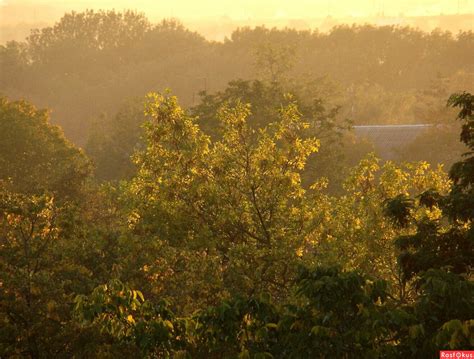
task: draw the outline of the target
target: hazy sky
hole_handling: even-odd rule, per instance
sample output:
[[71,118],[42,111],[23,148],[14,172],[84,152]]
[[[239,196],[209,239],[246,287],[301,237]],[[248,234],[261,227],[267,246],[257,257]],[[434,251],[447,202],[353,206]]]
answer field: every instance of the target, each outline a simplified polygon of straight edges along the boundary
[[26,14],[20,9],[36,12],[36,17],[44,17],[43,12],[48,11],[56,13],[66,10],[82,10],[86,8],[111,8],[120,9],[129,8],[145,12],[149,17],[206,18],[213,18],[227,16],[236,19],[260,19],[325,17],[329,15],[333,17],[360,16],[360,17],[371,16],[382,13],[388,16],[397,16],[401,14],[408,16],[418,16],[463,13],[474,13],[474,0],[295,0],[291,1],[285,0],[132,0],[0,0],[4,21],[12,22],[16,21],[12,17],[22,17]]

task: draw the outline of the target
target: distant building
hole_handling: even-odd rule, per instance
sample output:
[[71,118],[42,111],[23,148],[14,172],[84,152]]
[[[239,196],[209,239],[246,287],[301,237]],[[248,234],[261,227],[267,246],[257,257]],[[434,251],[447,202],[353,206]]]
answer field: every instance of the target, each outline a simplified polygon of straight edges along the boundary
[[382,158],[387,160],[396,158],[397,150],[401,149],[410,144],[424,131],[433,126],[430,124],[415,124],[411,125],[362,125],[354,126],[354,131],[356,136],[361,139],[366,139],[374,144],[377,154]]

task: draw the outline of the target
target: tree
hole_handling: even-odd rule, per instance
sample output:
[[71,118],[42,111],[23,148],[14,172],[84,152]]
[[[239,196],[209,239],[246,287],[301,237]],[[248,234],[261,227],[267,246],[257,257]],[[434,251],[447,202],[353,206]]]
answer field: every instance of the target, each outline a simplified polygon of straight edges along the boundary
[[91,174],[91,164],[84,154],[65,139],[58,127],[49,124],[47,111],[38,110],[24,101],[10,102],[2,97],[0,104],[0,314],[0,353],[9,356],[45,357],[68,356],[80,353],[87,355],[97,341],[86,341],[87,336],[95,337],[99,343],[102,339],[99,334],[80,330],[71,320],[72,297],[80,293],[86,293],[100,283],[107,282],[114,273],[113,265],[117,263],[117,216],[114,212],[112,196],[105,191],[85,184]]
[[132,157],[135,151],[143,147],[142,136],[142,125],[145,120],[141,101],[134,100],[125,104],[115,116],[109,117],[105,114],[97,119],[92,127],[85,149],[87,154],[91,159],[95,166],[95,177],[99,180],[123,180],[131,178],[135,171],[135,167],[132,161]]
[[[102,331],[110,337],[112,348],[121,347],[131,354],[205,358],[240,357],[244,358],[317,357],[419,357],[437,354],[440,349],[472,348],[472,307],[474,287],[470,278],[472,255],[470,157],[452,170],[450,183],[441,170],[430,170],[428,163],[397,165],[389,161],[381,167],[372,155],[356,167],[346,184],[347,194],[339,199],[320,194],[323,183],[316,183],[309,192],[301,188],[299,175],[309,154],[317,149],[317,141],[299,137],[305,126],[293,103],[282,109],[280,120],[257,132],[247,125],[248,106],[240,104],[220,109],[223,133],[215,141],[199,130],[195,120],[178,106],[175,98],[150,93],[147,108],[147,148],[135,157],[140,170],[128,187],[129,196],[124,196],[128,211],[129,237],[141,239],[132,255],[146,274],[144,295],[118,280],[98,287],[89,296],[77,296],[75,312],[82,328]],[[472,96],[464,94],[452,98],[450,103],[462,106],[460,117],[466,119],[462,139],[471,143]],[[320,265],[331,251],[331,243],[346,267]],[[408,280],[411,287],[410,295],[394,293],[394,286],[403,286]],[[391,275],[397,253],[399,270],[396,276]],[[378,278],[364,274],[360,269],[373,271]],[[183,301],[195,303],[196,307],[184,307]],[[384,212],[392,216],[384,219]]]
[[85,181],[91,172],[90,162],[82,152],[65,139],[60,129],[50,124],[47,110],[39,110],[25,101],[11,102],[5,98],[0,98],[0,180],[6,181],[14,191],[32,194],[41,194],[46,191],[51,193],[60,198],[73,198],[78,196]]
[[313,270],[302,268],[297,278],[295,286],[295,302],[284,305],[275,304],[269,295],[252,298],[233,297],[214,306],[202,309],[190,316],[177,318],[165,301],[154,302],[145,300],[142,294],[119,282],[113,282],[96,288],[91,295],[76,297],[75,313],[84,327],[96,327],[110,334],[117,345],[125,345],[144,356],[155,355],[201,358],[225,358],[230,357],[253,358],[277,358],[328,357],[334,355],[343,358],[353,357],[360,358],[388,356],[397,353],[393,337],[397,335],[390,325],[393,320],[403,320],[403,313],[392,310],[385,305],[387,298],[386,283],[382,281],[373,281],[357,272],[344,272],[337,268],[317,268]]
[[280,82],[248,81],[241,80],[231,81],[226,89],[213,94],[201,93],[201,103],[190,110],[192,114],[198,117],[200,127],[213,138],[217,137],[220,132],[218,114],[220,108],[226,105],[234,106],[239,102],[251,104],[251,112],[248,117],[248,125],[255,130],[266,128],[277,117],[280,109],[294,102],[298,104],[298,109],[304,121],[308,123],[308,127],[301,135],[305,137],[315,137],[321,140],[321,146],[318,156],[310,156],[303,175],[303,183],[306,188],[315,181],[324,177],[328,178],[332,191],[336,190],[345,175],[344,171],[345,159],[343,153],[346,145],[351,151],[356,147],[348,143],[344,136],[348,134],[351,126],[350,121],[341,119],[339,115],[339,106],[335,103],[335,90],[323,78],[312,81],[287,83]]
[[1,269],[1,318],[4,328],[2,332],[3,353],[22,355],[28,355],[33,358],[37,358],[51,343],[40,343],[41,332],[50,331],[54,335],[59,330],[54,327],[59,325],[60,318],[57,311],[57,302],[53,299],[58,293],[51,293],[51,273],[45,270],[45,264],[51,261],[51,250],[58,238],[58,229],[56,225],[56,211],[51,198],[45,197],[35,197],[28,199],[23,196],[10,194],[1,187],[0,210],[0,232],[2,255],[0,263]]
[[295,49],[289,46],[279,47],[269,43],[265,44],[261,44],[256,51],[256,67],[258,72],[262,74],[263,78],[270,81],[272,83],[283,82],[288,71],[292,68],[295,57]]
[[[0,289],[0,353],[9,357],[24,357],[37,358],[61,356],[70,356],[74,353],[86,352],[88,348],[94,341],[87,344],[84,339],[94,334],[80,329],[71,319],[71,301],[76,294],[90,291],[98,283],[93,280],[86,261],[80,262],[90,241],[81,241],[77,235],[79,231],[76,219],[77,211],[69,205],[64,204],[58,205],[50,195],[30,195],[11,193],[0,181],[0,280],[1,284]],[[109,278],[98,278],[100,282]]]
[[102,52],[107,55],[107,63],[101,63],[102,66],[117,65],[122,57],[116,56],[117,52],[123,50],[128,46],[141,39],[150,27],[148,20],[141,14],[131,11],[118,12],[114,11],[102,11],[87,10],[81,13],[73,12],[65,14],[55,26],[33,30],[27,40],[30,56],[34,64],[45,67],[50,71],[54,69],[62,71],[82,72],[87,71],[87,65],[91,60],[100,61],[104,58],[99,56]]
[[11,95],[15,96],[20,88],[26,83],[29,82],[27,74],[28,56],[27,54],[28,48],[26,44],[14,41],[10,41],[3,45],[0,46],[0,67],[2,70],[0,76],[0,84],[3,92],[8,88]]
[[[246,122],[250,113],[249,106],[240,103],[235,107],[223,107],[219,113],[222,129],[220,139],[213,141],[196,126],[196,119],[188,116],[178,105],[176,98],[152,94],[148,96],[146,134],[146,149],[135,157],[140,170],[130,185],[130,220],[136,233],[160,244],[163,251],[162,263],[168,262],[171,268],[159,268],[158,262],[154,265],[157,277],[167,280],[166,272],[173,273],[164,289],[182,291],[183,287],[177,280],[188,283],[187,290],[206,300],[214,300],[227,293],[256,293],[266,290],[284,295],[294,272],[294,263],[299,261],[298,252],[304,244],[306,227],[311,224],[311,208],[301,184],[300,174],[309,155],[318,150],[318,141],[313,138],[302,138],[301,134],[309,125],[302,120],[295,104],[290,104],[281,110],[279,120],[263,129],[252,129]],[[204,270],[205,278],[188,281],[184,276],[195,275]],[[220,290],[209,290],[214,286]]]
[[[430,189],[435,189],[441,193],[448,193],[450,182],[442,168],[431,168],[426,162],[398,164],[390,161],[384,163],[371,153],[351,170],[344,184],[344,190],[340,196],[330,197],[326,206],[321,209],[321,225],[309,236],[314,244],[314,251],[318,254],[314,259],[317,264],[328,265],[340,265],[347,270],[359,270],[377,279],[385,280],[391,284],[388,292],[403,303],[411,297],[411,283],[404,278],[397,262],[399,251],[395,245],[394,238],[417,231],[415,225],[403,227],[396,226],[385,214],[383,204],[397,196],[404,197],[410,194],[416,196]],[[413,200],[410,213],[415,218],[422,218],[426,216],[436,217],[438,213],[436,209],[428,209],[418,202]]]
[[[474,171],[472,151],[474,147],[473,135],[474,129],[473,109],[474,97],[468,93],[451,95],[448,104],[454,107],[460,107],[458,118],[463,121],[461,136],[461,141],[466,144],[471,151],[465,154],[467,158],[454,164],[450,171],[450,177],[453,182],[450,193],[444,196],[434,189],[429,190],[420,195],[420,203],[428,208],[438,207],[442,214],[433,218],[424,218],[417,222],[418,230],[415,234],[399,238],[399,245],[403,252],[400,261],[406,276],[411,277],[432,268],[441,269],[447,266],[456,273],[468,273],[472,264],[473,244],[473,231],[471,224],[474,215],[472,211],[474,204],[474,193],[472,189]],[[401,198],[395,198],[388,211],[398,223],[405,224],[410,223],[412,213],[409,209],[411,202],[405,201]],[[404,208],[403,211],[394,212],[391,208]],[[444,220],[449,220],[448,226]]]
[[469,150],[465,159],[453,165],[450,172],[452,183],[451,190],[447,195],[443,195],[434,190],[429,190],[421,194],[419,199],[420,203],[428,208],[437,208],[440,215],[433,217],[425,217],[418,220],[412,217],[412,202],[402,197],[395,198],[386,209],[398,224],[405,225],[413,221],[417,227],[416,233],[399,237],[396,243],[401,252],[399,262],[405,278],[416,278],[419,290],[419,296],[413,306],[413,311],[421,331],[415,338],[408,339],[410,354],[435,352],[441,348],[448,349],[457,349],[472,346],[472,307],[474,292],[474,286],[470,280],[474,255],[474,227],[472,226],[474,202],[473,182],[474,176],[474,158],[472,150],[474,149],[474,96],[465,92],[461,94],[452,94],[447,105],[460,108],[458,119],[462,121],[461,141],[468,146]]

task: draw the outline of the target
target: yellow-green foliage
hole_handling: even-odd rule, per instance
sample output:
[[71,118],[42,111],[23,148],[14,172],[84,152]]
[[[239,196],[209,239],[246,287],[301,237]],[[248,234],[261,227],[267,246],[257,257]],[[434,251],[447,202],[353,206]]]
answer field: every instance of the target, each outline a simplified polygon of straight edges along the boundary
[[150,93],[146,109],[148,120],[146,124],[147,149],[135,157],[140,172],[131,182],[129,191],[135,206],[130,211],[129,222],[133,230],[151,240],[160,241],[169,252],[179,249],[181,258],[181,271],[170,271],[160,266],[167,261],[169,266],[174,267],[175,256],[156,258],[147,269],[157,271],[156,276],[161,281],[171,281],[163,294],[169,294],[170,288],[182,291],[184,286],[170,283],[183,282],[182,275],[195,276],[199,272],[207,277],[190,283],[183,289],[208,300],[223,296],[226,292],[248,294],[266,290],[282,295],[294,274],[295,263],[299,261],[298,251],[303,246],[307,226],[311,224],[311,205],[301,184],[300,174],[309,156],[318,150],[318,140],[311,138],[303,139],[301,135],[308,125],[302,120],[295,104],[281,109],[279,118],[265,129],[253,129],[246,123],[250,110],[247,105],[239,104],[235,107],[224,107],[219,111],[222,133],[221,140],[212,141],[178,105],[175,98]]
[[[399,195],[409,195],[416,196],[430,189],[445,193],[449,192],[450,182],[446,174],[441,167],[433,169],[425,162],[400,164],[389,162],[383,163],[372,154],[363,160],[352,171],[344,186],[345,190],[344,194],[339,197],[328,198],[328,202],[324,210],[322,225],[308,236],[314,248],[314,253],[319,254],[312,260],[318,264],[330,264],[341,263],[347,270],[360,269],[378,278],[391,281],[399,295],[403,295],[401,285],[401,274],[397,265],[397,253],[394,242],[394,238],[403,234],[413,233],[416,227],[398,228],[384,213],[384,202]],[[419,205],[418,199],[412,214],[417,218],[439,216],[439,210],[436,206],[430,209]]]

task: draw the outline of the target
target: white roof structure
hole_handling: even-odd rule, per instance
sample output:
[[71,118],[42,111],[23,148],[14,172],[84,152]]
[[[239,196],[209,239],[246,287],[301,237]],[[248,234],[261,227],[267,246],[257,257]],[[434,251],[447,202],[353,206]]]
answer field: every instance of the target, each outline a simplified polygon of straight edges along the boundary
[[396,158],[397,151],[410,144],[422,133],[433,126],[432,124],[403,124],[399,125],[361,125],[353,126],[355,134],[359,139],[365,139],[374,144],[377,154],[384,159],[392,159]]

